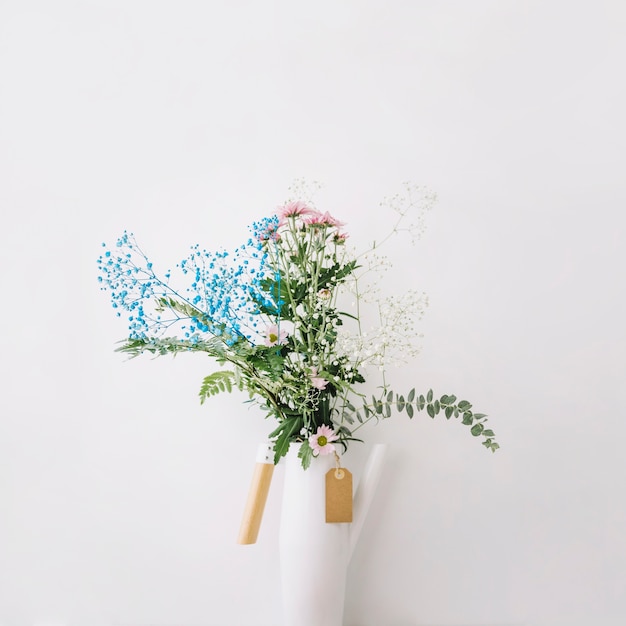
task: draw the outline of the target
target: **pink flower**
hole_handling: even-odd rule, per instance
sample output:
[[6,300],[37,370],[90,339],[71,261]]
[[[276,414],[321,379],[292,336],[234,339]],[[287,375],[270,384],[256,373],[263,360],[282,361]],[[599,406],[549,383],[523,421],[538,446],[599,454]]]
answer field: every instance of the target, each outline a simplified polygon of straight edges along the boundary
[[317,430],[317,432],[309,437],[309,444],[313,452],[313,456],[323,455],[327,455],[335,452],[335,447],[331,442],[335,441],[339,438],[330,427],[326,425],[321,425]]
[[260,242],[275,241],[280,240],[280,235],[278,232],[278,228],[281,224],[274,224],[268,226],[264,231],[258,234],[258,239]]
[[327,212],[323,214],[317,212],[317,215],[309,215],[305,217],[306,224],[314,226],[331,226],[337,228],[345,225],[345,223],[338,220],[332,216]]
[[327,380],[319,376],[318,375],[318,371],[317,367],[312,367],[311,372],[309,376],[312,386],[319,390],[323,390],[327,386],[328,382]]
[[290,217],[300,217],[302,218],[312,216],[320,215],[319,211],[299,201],[295,202],[290,202],[278,209],[276,214],[279,218],[279,227],[285,225]]
[[278,324],[273,324],[268,326],[266,330],[265,345],[270,347],[277,345],[282,345],[285,341],[289,333],[284,329],[279,329]]

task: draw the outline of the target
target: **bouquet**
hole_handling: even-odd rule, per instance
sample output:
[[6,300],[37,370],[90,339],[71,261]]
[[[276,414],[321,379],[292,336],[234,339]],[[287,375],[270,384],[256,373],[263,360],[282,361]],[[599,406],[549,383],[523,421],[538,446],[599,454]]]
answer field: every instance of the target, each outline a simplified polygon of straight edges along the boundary
[[[274,212],[250,225],[247,240],[234,250],[207,251],[196,244],[176,267],[177,282],[169,270],[160,276],[132,233],[126,232],[98,258],[99,280],[118,315],[126,314],[129,334],[117,350],[134,358],[145,352],[159,356],[184,352],[200,352],[210,355],[220,368],[203,378],[199,393],[201,403],[217,393],[238,390],[247,394],[247,401],[257,404],[275,423],[269,435],[276,464],[292,444],[298,446],[302,465],[306,470],[314,456],[334,453],[337,445],[345,449],[358,438],[360,428],[370,421],[389,418],[393,412],[406,412],[409,418],[424,410],[432,419],[441,412],[448,419],[458,417],[491,452],[499,448],[492,430],[486,428],[487,415],[473,411],[471,403],[449,394],[436,397],[431,389],[422,393],[413,388],[401,395],[389,386],[386,370],[394,361],[407,361],[417,354],[415,323],[428,303],[425,296],[413,291],[386,297],[379,295],[380,282],[371,279],[390,267],[378,253],[384,240],[403,231],[418,233],[421,225],[404,227],[409,211],[420,203],[420,220],[435,196],[428,192],[407,184],[406,192],[385,202],[398,216],[388,236],[361,253],[351,248],[345,224],[329,213],[318,210],[311,200],[291,199]],[[369,305],[379,318],[374,329],[365,326],[365,310]],[[372,377],[379,379],[374,393],[362,391]]]

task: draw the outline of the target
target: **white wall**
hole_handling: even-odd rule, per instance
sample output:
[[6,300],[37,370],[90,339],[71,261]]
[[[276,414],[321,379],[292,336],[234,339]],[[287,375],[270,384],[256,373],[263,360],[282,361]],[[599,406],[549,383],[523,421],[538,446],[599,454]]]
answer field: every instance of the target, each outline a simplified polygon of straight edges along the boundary
[[257,447],[271,426],[231,395],[200,406],[195,394],[211,363],[199,357],[126,361],[112,350],[126,332],[95,281],[101,241],[111,242],[125,228],[135,232],[155,261],[173,266],[196,241],[208,248],[237,245],[248,223],[274,209],[296,176],[325,183],[318,204],[347,221],[354,243],[366,243],[386,221],[377,204],[407,179],[432,187],[440,198],[417,249],[401,243],[391,251],[396,270],[389,289],[418,288],[428,291],[432,304],[423,323],[424,350],[412,369],[395,373],[398,389],[416,385],[465,396],[489,414],[503,449],[491,456],[459,423],[397,417],[369,431],[368,442],[388,441],[392,455],[350,572],[347,626],[522,624],[529,626],[622,625],[626,616],[626,517],[623,392],[626,307],[624,269],[626,106],[623,75],[625,10],[619,1],[331,2],[154,2],[134,0],[3,1],[0,5],[0,258],[2,294],[0,353],[0,625],[23,626],[50,619],[74,626],[267,626],[281,623],[277,545],[280,469],[274,482],[259,543],[245,548],[234,543]]

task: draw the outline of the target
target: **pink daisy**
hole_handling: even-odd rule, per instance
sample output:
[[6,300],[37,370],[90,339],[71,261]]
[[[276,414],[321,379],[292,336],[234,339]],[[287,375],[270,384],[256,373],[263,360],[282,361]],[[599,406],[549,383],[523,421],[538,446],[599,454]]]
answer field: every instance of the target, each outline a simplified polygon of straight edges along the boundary
[[265,345],[270,347],[277,345],[282,345],[285,341],[289,333],[284,329],[279,329],[278,324],[273,324],[268,326],[266,330]]
[[309,444],[313,452],[313,456],[323,455],[327,455],[335,452],[335,447],[331,442],[335,441],[339,438],[330,427],[326,425],[321,425],[317,430],[317,432],[309,437]]
[[331,226],[337,228],[345,225],[345,223],[338,220],[331,215],[327,211],[323,214],[317,212],[317,215],[309,215],[305,217],[305,222],[309,225]]
[[300,217],[302,218],[320,215],[319,211],[299,201],[295,202],[290,202],[278,209],[276,214],[279,218],[279,227],[287,223],[289,217]]
[[323,390],[327,386],[328,382],[325,378],[318,376],[318,371],[317,367],[311,367],[311,371],[309,376],[312,386],[319,390]]
[[280,224],[275,224],[267,227],[265,231],[258,234],[258,238],[260,242],[275,241],[280,240],[280,235],[278,231]]

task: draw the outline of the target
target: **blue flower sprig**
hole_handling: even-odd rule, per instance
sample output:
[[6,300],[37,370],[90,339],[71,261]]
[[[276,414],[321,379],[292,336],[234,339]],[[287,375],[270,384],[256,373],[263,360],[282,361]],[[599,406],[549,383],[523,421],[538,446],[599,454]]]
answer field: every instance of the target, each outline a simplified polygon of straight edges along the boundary
[[225,251],[210,252],[194,244],[189,255],[175,266],[188,284],[183,290],[176,288],[171,284],[172,273],[169,269],[162,280],[155,271],[152,262],[139,246],[133,234],[126,231],[117,239],[115,249],[110,249],[103,243],[105,251],[98,259],[100,288],[109,292],[112,305],[119,317],[126,311],[130,339],[149,341],[173,334],[179,336],[183,342],[198,342],[209,336],[222,336],[230,345],[239,338],[254,342],[259,340],[267,323],[267,313],[273,311],[280,314],[281,301],[266,285],[273,283],[273,271],[268,265],[268,256],[265,244],[269,235],[276,230],[277,218],[270,217],[251,225],[252,237],[232,253]]

